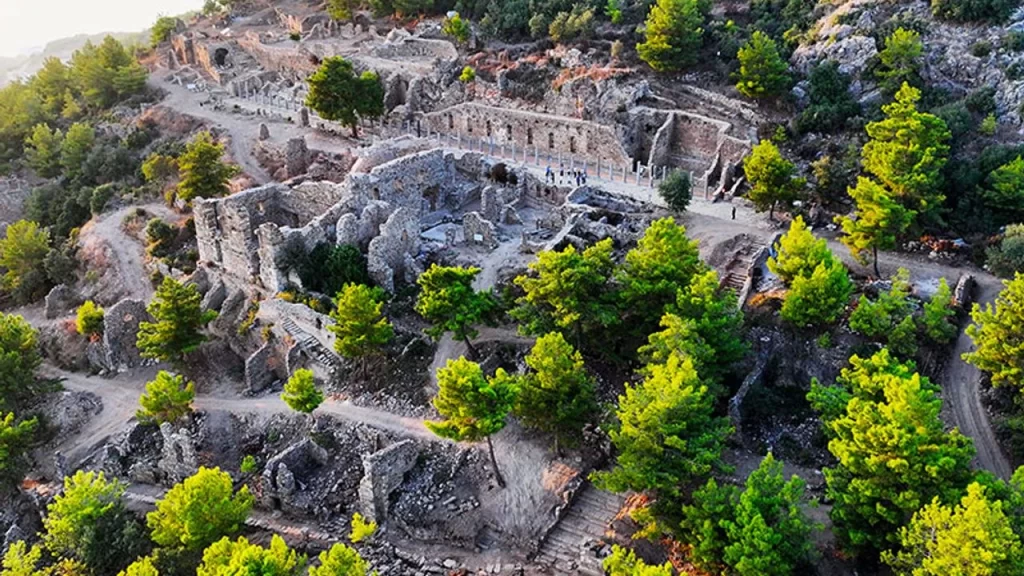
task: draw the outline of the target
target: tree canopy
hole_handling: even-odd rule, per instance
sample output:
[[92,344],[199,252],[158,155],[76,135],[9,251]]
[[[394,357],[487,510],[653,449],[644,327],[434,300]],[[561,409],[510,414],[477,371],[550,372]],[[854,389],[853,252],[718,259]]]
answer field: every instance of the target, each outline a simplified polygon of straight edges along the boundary
[[770,140],[764,139],[757,144],[743,162],[744,173],[751,187],[748,197],[759,211],[769,210],[769,218],[774,219],[774,209],[780,205],[787,206],[800,197],[806,184],[806,179],[797,176],[796,168],[794,164],[782,156],[777,146]]
[[769,257],[767,264],[769,270],[787,284],[791,284],[795,278],[802,276],[811,276],[819,264],[824,263],[830,266],[834,261],[833,255],[827,244],[827,240],[815,238],[801,216],[796,216],[792,221],[788,231],[782,235],[775,247],[776,255]]
[[326,120],[337,121],[352,128],[353,137],[358,137],[357,125],[360,118],[375,118],[384,114],[384,90],[379,77],[376,73],[368,71],[357,76],[351,63],[339,56],[325,58],[316,72],[308,78],[309,88],[306,105],[315,111]]
[[140,322],[137,340],[137,344],[142,356],[162,360],[180,360],[187,354],[197,349],[207,339],[200,330],[218,315],[213,310],[203,311],[201,305],[202,298],[195,286],[191,284],[183,284],[167,275],[158,288],[152,300],[147,306],[147,311],[156,322]]
[[832,502],[833,530],[844,548],[851,552],[887,550],[899,542],[898,531],[918,509],[936,497],[943,501],[951,501],[957,498],[970,477],[970,462],[974,455],[973,442],[955,429],[948,433],[939,415],[942,403],[933,384],[915,372],[915,364],[897,362],[885,348],[869,358],[852,357],[837,381],[839,389],[827,389],[813,381],[808,399],[822,415],[829,437],[829,450],[837,459],[837,466],[824,469],[828,497]]
[[797,326],[823,326],[835,323],[849,302],[853,289],[853,284],[845,267],[840,261],[836,260],[829,264],[823,262],[818,264],[811,275],[795,277],[785,297],[781,311],[782,318]]
[[210,132],[200,132],[187,145],[185,151],[177,160],[177,167],[181,175],[176,194],[181,201],[190,202],[197,197],[206,198],[214,198],[226,195],[229,191],[228,184],[229,180],[240,173],[240,167],[223,163],[224,146],[214,140]]
[[1018,272],[1012,280],[1003,281],[1004,287],[993,304],[989,303],[983,307],[975,302],[971,312],[972,324],[967,327],[966,332],[973,340],[975,351],[963,353],[963,360],[990,374],[993,386],[1010,386],[1019,390],[1024,388],[1024,331],[1021,327],[1024,322],[1024,275]]
[[416,279],[421,291],[416,303],[416,311],[433,325],[427,329],[426,333],[436,339],[446,332],[452,332],[453,337],[466,343],[471,355],[475,355],[475,350],[470,341],[478,335],[475,326],[486,320],[495,308],[496,303],[490,291],[476,291],[472,286],[474,280],[480,272],[479,268],[450,267],[434,264]]
[[250,543],[244,536],[233,541],[225,537],[207,547],[203,553],[202,563],[196,571],[196,576],[226,576],[247,575],[270,576],[300,576],[305,568],[306,558],[288,547],[283,538],[276,534],[271,537],[270,545],[266,548]]
[[737,89],[744,95],[751,98],[760,98],[776,96],[781,93],[789,87],[791,80],[788,74],[788,64],[781,56],[774,40],[762,31],[756,29],[751,36],[747,43],[740,48],[737,54],[740,66],[737,76]]
[[313,412],[324,400],[324,395],[316,386],[313,371],[306,369],[297,369],[288,380],[281,395],[282,400],[291,408],[296,411],[308,414]]
[[328,330],[335,334],[335,351],[346,358],[362,360],[365,374],[365,359],[370,355],[379,353],[382,347],[392,339],[394,332],[392,325],[383,314],[383,303],[380,299],[378,292],[368,286],[359,284],[347,284],[336,297],[337,306],[330,316],[336,323],[328,325]]
[[649,12],[644,29],[645,40],[636,46],[639,57],[656,71],[663,72],[680,70],[696,63],[703,40],[704,30],[703,26],[709,6],[707,2],[700,0],[657,0]]
[[866,264],[865,253],[871,251],[876,276],[880,276],[877,253],[879,249],[890,249],[895,247],[897,238],[910,226],[916,215],[915,211],[909,210],[894,200],[886,189],[870,178],[860,177],[855,188],[850,189],[849,194],[857,206],[853,218],[842,216],[835,218],[845,234],[840,240],[860,263]]
[[192,413],[191,404],[195,396],[195,382],[187,382],[182,375],[174,375],[162,370],[157,373],[155,380],[146,383],[146,392],[142,394],[139,401],[141,406],[135,417],[141,422],[145,422],[161,424],[165,422],[173,423]]
[[156,510],[147,514],[147,524],[152,531],[151,536],[156,544],[169,548],[203,549],[220,539],[239,532],[250,511],[254,500],[246,485],[235,494],[231,477],[217,468],[200,467],[197,473],[171,488],[162,499],[156,503]]
[[614,274],[611,239],[605,239],[580,252],[571,244],[560,251],[544,251],[538,254],[537,260],[529,265],[529,274],[517,277],[513,282],[526,293],[516,301],[517,306],[509,313],[520,322],[519,330],[526,334],[542,334],[555,330],[560,331],[579,348],[585,334],[591,334],[618,322],[618,312],[607,284]]
[[581,435],[582,426],[593,418],[598,408],[595,395],[593,380],[587,372],[581,354],[570,345],[559,332],[552,332],[538,338],[525,360],[530,372],[518,379],[518,399],[515,412],[524,424],[555,435],[556,443],[574,443]]
[[989,500],[982,485],[976,482],[969,485],[966,493],[955,507],[946,506],[936,497],[915,514],[908,525],[899,530],[900,549],[896,552],[887,551],[881,558],[894,569],[895,573],[902,576],[947,576],[953,574],[980,576],[994,576],[1004,574],[1017,574],[1024,570],[1024,555],[1019,535],[1015,534],[1003,509],[1002,502]]

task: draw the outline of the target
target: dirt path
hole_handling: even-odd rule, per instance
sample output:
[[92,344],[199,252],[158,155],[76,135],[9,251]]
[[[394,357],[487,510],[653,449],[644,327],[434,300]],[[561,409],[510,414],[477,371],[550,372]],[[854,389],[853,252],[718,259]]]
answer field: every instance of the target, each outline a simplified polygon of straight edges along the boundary
[[[123,429],[134,416],[139,406],[138,400],[147,382],[154,378],[157,368],[151,368],[123,374],[111,379],[90,376],[69,372],[50,366],[44,366],[41,371],[47,377],[63,379],[63,385],[68,390],[90,392],[99,397],[103,404],[101,416],[92,418],[79,434],[67,440],[59,448],[73,464],[86,456],[97,446]],[[389,412],[354,405],[346,401],[328,399],[317,409],[316,414],[327,414],[405,436],[434,441],[440,440],[425,428],[421,420],[398,416]],[[268,415],[293,412],[278,396],[246,398],[197,395],[194,404],[196,409]]]
[[180,219],[178,215],[161,203],[152,203],[137,207],[131,206],[122,208],[93,219],[81,229],[81,243],[86,246],[93,242],[101,242],[108,248],[114,260],[109,264],[116,270],[116,276],[123,285],[127,297],[148,301],[154,291],[144,267],[145,249],[140,241],[126,233],[122,228],[122,222],[127,215],[141,207],[151,214],[172,222]]

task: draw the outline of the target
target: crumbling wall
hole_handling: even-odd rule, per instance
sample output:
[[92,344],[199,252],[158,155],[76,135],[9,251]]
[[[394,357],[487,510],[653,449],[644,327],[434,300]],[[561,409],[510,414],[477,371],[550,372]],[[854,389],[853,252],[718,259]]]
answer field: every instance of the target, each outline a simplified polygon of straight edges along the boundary
[[264,469],[261,479],[261,495],[264,505],[272,509],[278,509],[295,514],[306,514],[312,512],[318,503],[315,495],[302,489],[319,468],[328,462],[328,452],[307,437],[270,459]]
[[499,108],[476,103],[464,103],[439,111],[425,114],[423,121],[431,131],[449,134],[461,134],[463,138],[483,139],[488,142],[493,138],[495,144],[513,144],[520,150],[538,148],[541,154],[562,155],[567,161],[571,156],[581,160],[586,159],[596,164],[599,160],[605,164],[625,165],[630,163],[630,157],[617,136],[613,128],[592,122],[522,110]]
[[441,59],[447,61],[453,61],[458,59],[458,51],[451,42],[439,39],[431,39],[412,36],[409,32],[401,28],[395,28],[388,35],[383,42],[371,45],[368,51],[374,57],[392,60],[399,60],[412,58],[427,59]]
[[364,474],[359,486],[359,501],[362,514],[367,520],[382,523],[387,519],[391,493],[403,483],[405,474],[415,466],[420,450],[412,440],[403,440],[376,452],[363,456]]
[[398,282],[413,283],[422,271],[413,258],[419,236],[419,215],[410,208],[398,208],[380,228],[380,235],[370,241],[367,256],[367,266],[369,274],[374,283],[392,293]]
[[318,68],[318,59],[301,47],[287,46],[275,46],[263,44],[258,33],[249,30],[243,37],[238,39],[238,45],[255,59],[263,69],[276,72],[289,79],[296,81],[304,80]]
[[180,482],[197,472],[199,467],[199,461],[196,446],[196,441],[191,432],[185,428],[177,430],[169,423],[160,424],[160,432],[163,439],[162,457],[158,463],[158,468],[163,474],[167,483],[172,484]]

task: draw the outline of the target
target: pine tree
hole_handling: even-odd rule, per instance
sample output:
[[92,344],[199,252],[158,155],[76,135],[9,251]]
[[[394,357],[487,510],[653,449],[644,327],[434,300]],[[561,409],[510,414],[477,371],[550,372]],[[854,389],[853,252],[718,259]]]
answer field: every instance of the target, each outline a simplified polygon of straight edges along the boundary
[[738,50],[737,56],[740,66],[736,88],[744,95],[751,98],[760,98],[778,95],[788,88],[791,80],[788,74],[788,65],[779,53],[774,40],[762,31],[757,30],[752,35],[748,42]]
[[334,544],[331,548],[319,555],[319,566],[310,566],[307,576],[366,576],[369,572],[369,565],[359,554],[355,549],[342,544]]
[[496,302],[490,290],[476,291],[472,286],[474,280],[480,272],[480,268],[447,267],[434,264],[418,277],[417,282],[421,291],[416,303],[416,311],[433,325],[426,330],[427,334],[438,340],[444,332],[452,332],[453,337],[465,343],[471,357],[476,357],[476,350],[471,341],[478,333],[475,326],[488,319],[496,307]]
[[524,424],[554,435],[557,453],[561,444],[574,443],[581,434],[582,427],[595,415],[597,408],[593,380],[586,372],[581,354],[568,344],[560,332],[552,332],[538,338],[525,362],[532,371],[519,379],[519,392],[515,412]]
[[759,211],[769,210],[769,219],[774,219],[774,210],[780,204],[787,206],[799,198],[806,184],[806,179],[796,176],[796,168],[793,163],[784,158],[774,143],[766,139],[758,143],[744,160],[743,166],[745,175],[751,187],[748,197]]
[[13,412],[0,412],[0,479],[5,483],[20,481],[27,464],[24,457],[35,442],[35,436],[39,427],[39,421],[36,416],[29,419],[18,420]]
[[11,411],[22,407],[25,403],[34,399],[38,390],[35,384],[36,372],[42,361],[39,350],[37,331],[22,316],[0,313],[0,411]]
[[34,129],[31,136],[26,139],[24,152],[26,163],[40,176],[44,178],[55,178],[61,173],[60,154],[64,136],[60,130],[52,130],[45,124],[37,124]]
[[657,0],[648,15],[644,29],[645,41],[636,46],[639,57],[655,70],[661,72],[677,71],[690,66],[696,63],[703,40],[704,31],[703,26],[708,8],[707,3],[701,0]]
[[834,323],[842,313],[847,305],[853,290],[853,284],[844,265],[837,260],[830,265],[821,262],[810,276],[802,276],[795,278],[785,297],[781,311],[782,318],[798,326],[824,326]]
[[75,123],[68,129],[60,148],[60,163],[64,175],[75,182],[80,177],[87,158],[95,143],[95,131],[90,125],[82,123]]
[[983,485],[973,482],[967,488],[967,492],[955,508],[944,506],[937,497],[915,513],[909,525],[899,530],[900,550],[895,553],[888,551],[883,554],[882,560],[892,567],[898,576],[948,576],[954,574],[978,576],[991,576],[1019,574],[1024,570],[1024,554],[1019,536],[1014,533],[1000,501],[987,499]]
[[623,265],[614,274],[620,285],[624,313],[634,316],[638,321],[632,329],[641,334],[649,334],[656,325],[668,305],[673,304],[679,291],[688,287],[693,277],[707,269],[700,259],[697,242],[686,238],[686,229],[671,218],[664,218],[652,222],[634,248],[627,252]]
[[890,289],[879,293],[878,298],[874,301],[869,300],[866,295],[861,295],[857,307],[850,316],[849,323],[851,329],[860,334],[877,341],[885,342],[896,325],[900,324],[903,320],[911,315],[913,307],[910,301],[911,289],[909,271],[904,268],[900,268],[892,279]]
[[192,402],[195,396],[195,383],[186,381],[182,375],[173,375],[165,371],[159,371],[154,380],[146,384],[146,391],[140,398],[141,409],[136,413],[136,418],[141,422],[161,424],[166,422],[173,423],[184,417],[192,412]]
[[1018,156],[1013,160],[1000,166],[989,173],[983,193],[985,203],[991,210],[993,216],[999,224],[1006,224],[1024,221],[1024,158]]
[[994,304],[986,304],[984,308],[975,303],[971,312],[972,324],[967,327],[966,332],[973,340],[975,351],[963,353],[963,360],[990,374],[993,386],[1009,386],[1019,389],[1024,388],[1024,332],[1021,327],[1024,322],[1024,275],[1017,273],[1013,280],[1003,281],[1004,287]]
[[918,32],[899,27],[884,39],[884,48],[878,54],[881,65],[875,73],[882,81],[882,86],[887,94],[893,94],[904,84],[915,86],[920,84],[920,79],[918,73],[923,53],[923,45]]
[[796,277],[812,275],[817,266],[822,263],[830,266],[834,261],[833,253],[828,248],[826,239],[816,239],[805,223],[802,217],[798,215],[793,220],[787,233],[781,236],[775,247],[777,255],[769,258],[767,264],[769,270],[787,284],[791,284]]
[[608,576],[672,576],[673,572],[671,564],[667,562],[661,565],[649,565],[637,557],[633,551],[613,544],[611,554],[602,561],[602,567]]
[[155,322],[140,322],[137,340],[137,345],[142,356],[164,361],[175,360],[179,361],[199,347],[207,339],[201,332],[202,327],[212,321],[218,314],[214,311],[203,311],[201,305],[201,295],[193,284],[184,285],[167,275],[158,288],[152,300],[147,307],[147,312],[154,318]]
[[275,533],[271,538],[270,545],[266,548],[250,543],[244,536],[232,541],[226,537],[212,544],[204,550],[202,563],[196,571],[196,576],[235,576],[240,575],[299,576],[305,573],[306,557],[289,548],[283,539]]
[[788,482],[783,479],[782,463],[775,460],[770,452],[762,461],[759,467],[748,476],[745,489],[738,499],[733,517],[723,522],[728,544],[724,549],[724,560],[739,576],[787,576],[795,573],[799,566],[808,561],[813,547],[809,537],[812,527],[802,510],[805,482],[795,475]]
[[214,141],[210,132],[201,132],[187,145],[184,153],[178,158],[177,163],[181,176],[177,191],[178,198],[189,203],[196,197],[214,198],[228,194],[228,181],[240,172],[239,167],[223,163],[224,146]]
[[862,148],[862,162],[864,170],[875,177],[890,195],[907,209],[932,215],[941,207],[944,197],[941,192],[943,181],[942,170],[948,160],[950,132],[943,120],[935,115],[917,111],[917,104],[921,96],[920,91],[905,83],[895,95],[895,101],[882,107],[885,119],[867,124],[866,130],[870,139]]
[[316,387],[313,372],[307,369],[297,369],[286,382],[281,397],[284,402],[295,411],[307,414],[312,413],[324,400],[323,393]]
[[665,363],[673,353],[681,353],[692,359],[695,368],[714,396],[718,395],[721,382],[735,364],[743,359],[749,350],[742,336],[743,318],[734,293],[728,290],[719,290],[719,277],[713,269],[694,277],[686,289],[679,291],[675,305],[662,318],[660,324],[661,330],[650,334],[647,345],[640,348],[639,353],[651,364]]
[[627,386],[624,394],[619,397],[615,423],[609,431],[610,440],[617,450],[616,465],[612,471],[593,473],[592,478],[599,487],[615,492],[634,491],[650,491],[656,496],[661,513],[678,513],[682,495],[706,480],[713,470],[722,465],[720,457],[726,438],[733,432],[726,419],[714,416],[713,399],[699,377],[691,359],[672,354],[665,363],[647,367],[648,375],[642,382]]
[[939,285],[936,291],[924,305],[921,323],[927,337],[939,344],[946,344],[953,340],[959,331],[954,323],[956,314],[953,303],[952,292],[945,278],[940,278]]
[[917,213],[905,208],[893,199],[883,187],[869,178],[860,177],[855,188],[850,189],[849,193],[856,205],[854,218],[838,216],[836,220],[846,234],[839,240],[849,248],[852,255],[862,264],[866,264],[865,252],[871,250],[876,278],[881,276],[878,267],[878,248],[889,249],[895,247],[897,237],[907,230]]
[[[900,363],[893,359],[888,350],[884,349],[869,358],[852,357],[836,383],[845,388],[848,400],[844,410],[830,409],[832,418],[826,417],[825,426],[830,439],[828,449],[838,459],[837,466],[824,469],[827,486],[827,496],[833,503],[832,511],[833,529],[843,547],[850,552],[886,550],[898,542],[898,531],[919,508],[936,497],[945,502],[957,498],[970,476],[970,462],[974,455],[972,441],[955,430],[948,432],[939,416],[941,404],[936,387],[916,372],[913,363]],[[821,406],[823,398],[841,399],[843,395],[823,394],[817,382],[812,382],[811,402]]]
[[[6,271],[0,280],[0,285],[3,289],[13,293],[23,292],[26,288],[33,288],[32,292],[38,292],[38,288],[46,288],[45,285],[34,288],[33,276],[41,270],[43,262],[50,248],[50,234],[45,228],[40,228],[34,221],[20,220],[7,226],[6,235],[0,242],[0,267]],[[26,298],[36,296],[31,294]]]
[[668,207],[672,210],[679,212],[685,211],[689,205],[692,199],[692,185],[688,172],[674,168],[658,185],[658,191],[659,195]]
[[126,486],[117,480],[107,480],[103,473],[77,471],[74,476],[64,478],[64,490],[47,506],[47,513],[43,521],[45,532],[43,538],[46,548],[56,558],[68,558],[83,562],[94,574],[113,574],[123,569],[146,549],[146,534],[122,501]]
[[192,550],[201,550],[220,539],[238,533],[242,528],[254,501],[246,485],[234,493],[231,476],[217,468],[200,467],[197,473],[172,487],[161,500],[157,501],[155,511],[147,513],[147,524],[152,531],[151,536],[156,545],[167,548],[184,548]]
[[680,525],[680,538],[691,546],[689,557],[693,564],[708,574],[722,572],[724,565],[724,554],[729,542],[726,530],[727,523],[734,518],[740,492],[736,487],[728,484],[719,485],[713,477],[703,486],[693,492],[690,503],[683,507],[683,513]]
[[560,331],[580,349],[584,334],[593,334],[614,324],[620,318],[608,286],[615,270],[611,256],[613,247],[611,239],[605,239],[580,252],[571,244],[561,251],[544,251],[539,254],[537,260],[529,265],[530,274],[517,277],[513,282],[526,293],[516,301],[517,306],[509,314],[520,322],[520,331],[526,334],[541,334],[556,330]]
[[335,320],[335,324],[329,325],[327,329],[336,335],[335,351],[345,358],[360,359],[364,378],[366,374],[366,357],[379,353],[381,348],[391,340],[394,334],[392,325],[383,314],[383,303],[373,289],[365,285],[357,284],[347,284],[337,296],[337,307],[331,314],[331,318]]
[[357,75],[351,63],[339,56],[325,58],[318,69],[309,79],[309,91],[305,104],[326,120],[337,121],[350,127],[354,138],[358,138],[358,122],[360,118],[375,118],[384,114],[384,90],[378,75],[370,70]]
[[438,392],[432,403],[444,420],[439,422],[426,422],[426,427],[442,438],[474,442],[486,439],[496,478],[500,486],[505,487],[504,480],[498,469],[491,437],[505,427],[507,417],[515,405],[517,389],[514,379],[500,368],[493,378],[485,378],[479,365],[464,358],[448,361],[446,366],[437,371]]

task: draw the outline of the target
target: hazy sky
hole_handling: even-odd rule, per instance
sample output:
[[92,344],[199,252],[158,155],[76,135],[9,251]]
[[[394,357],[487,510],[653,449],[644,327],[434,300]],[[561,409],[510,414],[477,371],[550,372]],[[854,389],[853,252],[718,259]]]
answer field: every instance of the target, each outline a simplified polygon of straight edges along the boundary
[[32,48],[40,48],[49,41],[82,33],[119,32],[129,32],[140,31],[150,26],[160,14],[175,15],[202,7],[203,0],[0,0],[0,56],[12,56]]

